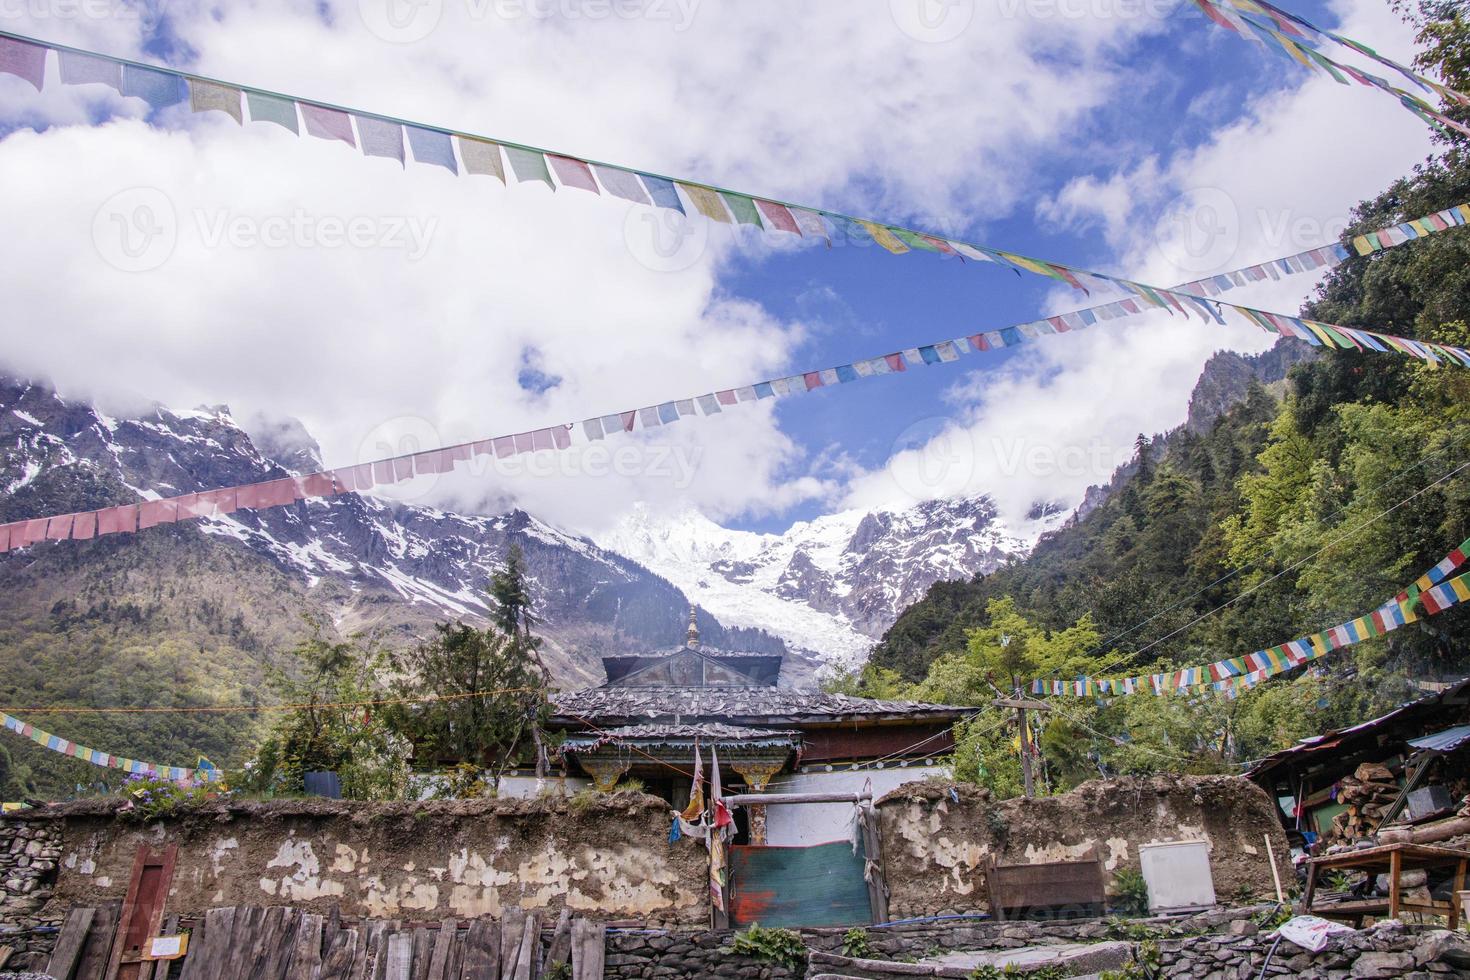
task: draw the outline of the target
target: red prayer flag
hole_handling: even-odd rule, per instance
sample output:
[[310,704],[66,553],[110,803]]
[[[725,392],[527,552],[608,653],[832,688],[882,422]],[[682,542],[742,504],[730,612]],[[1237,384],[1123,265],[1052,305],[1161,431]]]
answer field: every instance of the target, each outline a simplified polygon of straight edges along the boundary
[[395,482],[392,460],[374,462],[370,464],[374,483],[378,485],[386,485]]
[[806,388],[809,391],[814,389],[823,385],[819,372],[808,372],[803,375]]
[[493,440],[495,452],[497,458],[504,458],[515,454],[515,444],[513,435],[498,437]]
[[10,549],[11,529],[17,525],[9,524],[0,525],[0,553],[6,552]]
[[19,544],[23,546],[39,542],[45,539],[47,523],[47,518],[31,519],[24,522],[21,531],[21,537]]
[[1063,320],[1060,316],[1047,317],[1047,322],[1051,324],[1058,332],[1066,332],[1071,329]]
[[66,540],[70,538],[75,515],[68,514],[50,518],[48,523],[46,537],[50,540]]
[[96,512],[87,512],[76,515],[72,531],[72,540],[87,540],[94,537],[96,529]]
[[332,496],[337,493],[335,483],[331,474],[326,472],[318,472],[295,478],[298,497],[317,497]]
[[600,192],[598,186],[587,164],[579,160],[549,153],[545,155],[556,175],[562,185],[587,190],[595,194]]
[[570,427],[563,425],[553,428],[551,431],[555,448],[560,450],[569,448],[571,440]]
[[629,433],[633,431],[637,415],[636,411],[627,411],[619,414],[624,431]]
[[724,390],[716,392],[716,397],[719,403],[723,405],[735,405],[737,402],[737,397],[733,389]]
[[416,454],[412,457],[414,474],[419,475],[429,475],[440,474],[453,465],[441,450],[433,450]]
[[284,478],[267,482],[260,485],[263,497],[262,505],[267,507],[284,505],[292,503],[297,499],[294,480],[290,478]]
[[177,502],[171,499],[145,501],[140,507],[139,514],[139,528],[144,529],[165,523],[174,523],[177,519]]
[[395,481],[404,481],[412,478],[414,474],[412,459],[408,456],[400,456],[391,460],[392,467]]
[[208,498],[213,507],[212,516],[233,514],[237,508],[237,488],[223,488],[200,495]]
[[324,139],[339,139],[351,146],[356,146],[349,115],[341,111],[301,101],[299,107],[309,135]]
[[472,449],[471,444],[458,444],[442,450],[445,460],[446,472],[452,471],[456,462],[461,461],[469,461],[472,457]]
[[533,434],[528,432],[517,434],[513,437],[515,442],[515,448],[517,453],[531,452],[535,449]]
[[532,435],[533,448],[538,451],[552,449],[554,445],[550,429],[541,429],[533,432]]
[[484,440],[473,443],[471,447],[472,451],[475,455],[490,455],[493,450],[493,440]]
[[885,360],[893,371],[905,371],[907,367],[906,363],[901,353],[891,353],[884,356]]
[[973,348],[977,351],[984,351],[990,349],[989,343],[983,334],[971,335],[968,339]]
[[792,214],[785,206],[778,203],[756,198],[754,203],[768,226],[773,226],[783,231],[800,234],[800,230]]

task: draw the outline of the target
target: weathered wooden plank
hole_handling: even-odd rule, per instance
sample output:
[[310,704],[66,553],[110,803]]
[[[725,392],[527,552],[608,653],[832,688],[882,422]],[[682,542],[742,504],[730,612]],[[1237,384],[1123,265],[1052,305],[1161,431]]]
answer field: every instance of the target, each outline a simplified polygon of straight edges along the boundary
[[100,980],[105,974],[121,911],[121,901],[112,901],[100,906],[91,924],[75,974],[76,980]]
[[325,955],[321,972],[321,980],[350,980],[354,975],[357,944],[357,930],[349,928],[341,928],[334,937],[331,946]]
[[445,980],[460,980],[462,973],[468,935],[468,929],[460,930],[456,928],[454,932],[444,973]]
[[426,980],[431,961],[435,934],[425,926],[419,926],[413,930],[413,958],[412,975],[415,980]]
[[54,980],[70,980],[81,955],[96,908],[72,908],[68,913],[60,932],[46,971]]
[[412,969],[414,946],[414,934],[407,932],[396,932],[388,937],[386,951],[384,980],[412,980]]
[[266,961],[264,971],[261,975],[264,980],[286,980],[289,967],[296,945],[298,930],[301,924],[302,914],[299,910],[287,907],[284,912],[279,935],[269,957]]
[[222,980],[226,978],[241,978],[249,976],[253,962],[256,938],[264,921],[266,908],[258,906],[245,906],[237,909],[228,951],[219,974]]
[[[322,914],[302,913],[296,930],[289,962],[284,973],[285,980],[319,980],[322,965],[322,933],[324,922]],[[218,978],[207,978],[207,980],[218,980]]]
[[355,927],[356,935],[354,955],[353,977],[365,977],[370,967],[368,956],[371,920],[361,920]]
[[389,933],[391,924],[383,920],[365,920],[358,925],[364,934],[363,940],[364,960],[355,966],[355,977],[359,980],[372,980],[381,973],[381,964],[385,953],[386,937]]
[[209,909],[190,937],[190,944],[183,966],[182,980],[219,980],[220,975],[218,967],[226,953],[232,933],[235,907]]
[[458,926],[456,918],[449,918],[441,921],[433,943],[432,952],[426,975],[427,980],[446,980],[446,972],[452,949],[456,942]]
[[[401,920],[391,920],[385,923],[385,929],[380,944],[379,951],[372,976],[372,980],[386,980],[389,957],[389,948],[391,937],[397,934],[402,930],[403,924]],[[411,950],[411,936],[408,936],[410,952]]]
[[545,968],[547,972],[558,965],[569,963],[571,951],[571,909],[563,907],[556,922],[551,942],[546,953]]
[[605,940],[605,924],[579,919],[574,922],[573,929],[572,980],[603,980],[604,972]]
[[508,976],[506,980],[531,980],[539,974],[540,958],[540,914],[534,911],[526,914],[520,945],[517,955],[514,973]]
[[500,951],[499,959],[501,976],[507,980],[513,977],[523,934],[526,914],[522,909],[507,909],[501,922]]
[[249,955],[248,964],[248,976],[262,980],[275,980],[267,971],[268,964],[279,941],[286,910],[284,906],[269,906],[265,910],[260,926],[256,931]]
[[464,963],[458,980],[500,980],[500,924],[491,919],[481,918],[472,921],[466,934]]

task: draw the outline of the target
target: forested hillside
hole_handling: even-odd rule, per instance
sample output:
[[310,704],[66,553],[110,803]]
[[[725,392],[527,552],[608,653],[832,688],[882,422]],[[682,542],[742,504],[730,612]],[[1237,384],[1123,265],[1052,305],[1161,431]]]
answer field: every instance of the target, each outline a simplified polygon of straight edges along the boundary
[[[1254,383],[1243,399],[1207,425],[1198,418],[1161,438],[1139,441],[1136,458],[1078,521],[1044,538],[1028,558],[974,582],[938,584],[887,632],[859,686],[976,705],[1032,674],[1127,673],[1194,665],[1250,652],[1363,615],[1392,596],[1470,535],[1470,372],[1386,354],[1330,350],[1293,367],[1279,392]],[[1356,718],[1419,693],[1414,681],[1470,672],[1467,614],[1459,608],[1332,656],[1232,699],[1130,697],[1103,704],[1061,699],[1042,735],[1050,779],[1062,785],[1104,771],[1178,767],[1224,770],[1309,733]],[[1470,231],[1454,231],[1343,264],[1327,279],[1304,313],[1317,319],[1460,345],[1470,339]],[[1470,165],[1459,137],[1437,157],[1355,211],[1354,235],[1470,200]],[[961,752],[962,769],[1004,791],[1015,788],[1014,734],[998,711],[976,719]],[[1424,65],[1463,86],[1465,25],[1453,6],[1423,11]]]

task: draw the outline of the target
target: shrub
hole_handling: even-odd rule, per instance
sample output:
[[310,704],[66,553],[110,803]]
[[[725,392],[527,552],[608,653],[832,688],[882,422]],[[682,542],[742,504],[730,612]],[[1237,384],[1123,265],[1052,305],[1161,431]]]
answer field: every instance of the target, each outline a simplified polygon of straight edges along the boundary
[[763,928],[753,923],[745,932],[736,932],[732,938],[732,952],[778,963],[794,972],[801,972],[806,967],[807,951],[799,935],[792,930],[777,928]]

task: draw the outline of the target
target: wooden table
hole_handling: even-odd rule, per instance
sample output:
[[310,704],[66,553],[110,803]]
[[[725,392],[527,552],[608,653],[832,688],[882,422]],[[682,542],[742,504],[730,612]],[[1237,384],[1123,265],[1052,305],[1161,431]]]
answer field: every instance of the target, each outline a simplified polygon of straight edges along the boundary
[[[1403,910],[1447,917],[1449,930],[1457,929],[1459,921],[1458,892],[1464,889],[1470,851],[1426,844],[1395,843],[1365,848],[1353,849],[1309,859],[1306,888],[1301,905],[1301,912],[1331,918],[1352,919],[1359,928],[1366,916],[1397,918]],[[1389,875],[1389,894],[1387,898],[1345,902],[1313,907],[1316,883],[1320,873],[1327,870],[1359,871]],[[1406,902],[1401,899],[1401,874],[1407,870],[1426,870],[1454,867],[1454,879],[1450,902]]]

